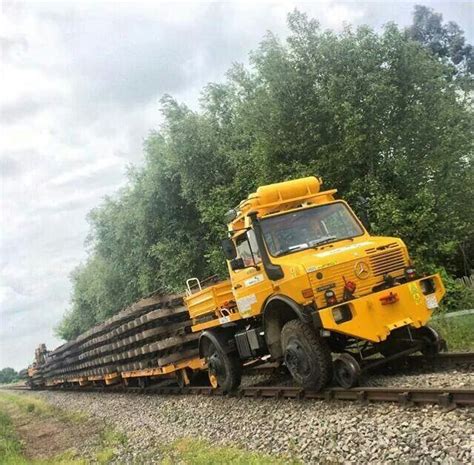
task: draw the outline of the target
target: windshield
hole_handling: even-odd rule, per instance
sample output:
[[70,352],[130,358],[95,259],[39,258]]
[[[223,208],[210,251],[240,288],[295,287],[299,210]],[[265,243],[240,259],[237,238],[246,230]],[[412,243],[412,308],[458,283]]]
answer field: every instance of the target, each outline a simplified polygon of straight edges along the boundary
[[364,232],[344,203],[332,203],[334,204],[320,206],[263,219],[261,223],[265,241],[272,256],[278,256],[331,242],[362,235]]

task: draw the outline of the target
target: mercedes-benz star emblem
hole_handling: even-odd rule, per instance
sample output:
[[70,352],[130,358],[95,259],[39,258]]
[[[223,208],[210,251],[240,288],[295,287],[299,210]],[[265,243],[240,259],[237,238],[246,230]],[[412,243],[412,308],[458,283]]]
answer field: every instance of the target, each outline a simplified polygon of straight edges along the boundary
[[370,269],[368,265],[363,261],[358,261],[355,266],[354,270],[357,277],[361,279],[365,279],[369,277],[370,273]]

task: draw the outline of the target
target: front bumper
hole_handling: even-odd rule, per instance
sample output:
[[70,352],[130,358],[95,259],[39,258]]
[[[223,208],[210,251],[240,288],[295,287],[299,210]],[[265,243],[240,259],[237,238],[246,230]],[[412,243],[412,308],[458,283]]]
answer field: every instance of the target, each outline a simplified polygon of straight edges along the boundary
[[[439,275],[435,274],[381,291],[377,292],[326,308],[317,311],[317,317],[323,329],[333,331],[357,338],[373,342],[380,342],[386,339],[390,332],[398,328],[409,325],[416,328],[424,326],[431,316],[434,309],[445,294],[445,288]],[[350,319],[347,321],[337,322],[335,316],[338,307],[343,307],[344,315],[349,313]],[[434,285],[434,292],[425,295],[421,283],[425,280],[431,280]]]

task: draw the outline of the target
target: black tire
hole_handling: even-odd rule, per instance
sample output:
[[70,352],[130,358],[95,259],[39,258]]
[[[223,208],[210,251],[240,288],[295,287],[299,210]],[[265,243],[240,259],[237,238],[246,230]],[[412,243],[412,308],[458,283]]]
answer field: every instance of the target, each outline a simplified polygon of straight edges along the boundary
[[387,339],[377,345],[379,351],[385,358],[390,357],[408,349],[413,346],[413,341],[411,341],[411,334],[406,332],[406,328],[405,327],[398,330],[394,330],[388,335]]
[[217,386],[221,388],[224,392],[230,392],[236,389],[240,385],[241,379],[241,366],[240,361],[236,354],[232,353],[226,353],[220,346],[216,346],[211,342],[208,349],[208,355],[207,359],[209,376],[215,376],[217,382]]
[[312,328],[299,320],[291,320],[284,325],[281,334],[282,349],[284,356],[285,364],[293,378],[297,383],[306,389],[321,390],[329,383],[332,378],[332,363],[330,350],[326,342],[316,334]]

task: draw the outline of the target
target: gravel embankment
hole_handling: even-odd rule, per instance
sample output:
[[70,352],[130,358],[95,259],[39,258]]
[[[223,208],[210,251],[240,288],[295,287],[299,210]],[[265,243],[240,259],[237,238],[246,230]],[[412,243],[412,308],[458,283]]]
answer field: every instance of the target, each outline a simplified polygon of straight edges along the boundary
[[362,386],[385,386],[398,387],[443,388],[447,387],[458,388],[474,388],[474,372],[467,369],[460,368],[455,370],[447,370],[423,373],[425,372],[398,373],[388,376],[383,376],[377,375],[370,376],[363,380]]
[[[347,402],[298,401],[266,399],[247,399],[195,396],[145,396],[141,395],[52,392],[44,391],[37,394],[60,408],[79,410],[105,420],[128,435],[130,446],[117,458],[117,463],[133,463],[133,459],[151,447],[183,437],[189,437],[206,439],[213,443],[236,444],[244,448],[275,454],[288,454],[301,459],[306,463],[374,462],[381,463],[474,463],[473,409],[459,409],[448,412],[434,406],[406,408],[393,404],[363,404]],[[159,457],[155,462],[150,458],[146,463],[159,463]]]

